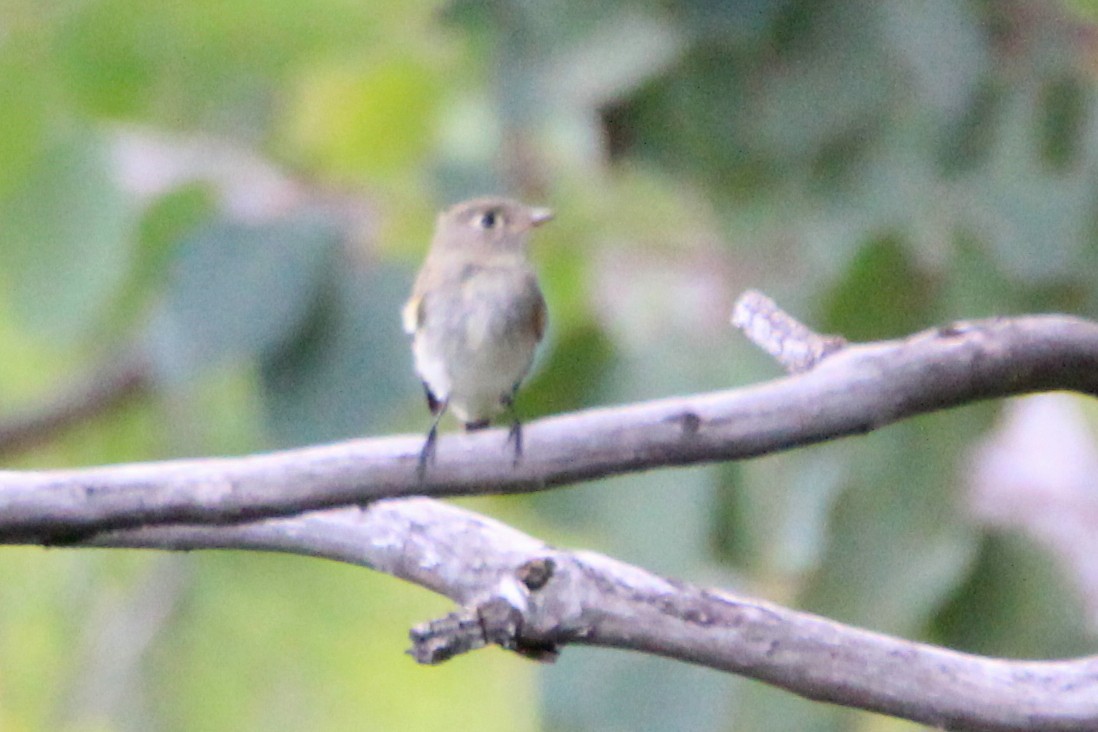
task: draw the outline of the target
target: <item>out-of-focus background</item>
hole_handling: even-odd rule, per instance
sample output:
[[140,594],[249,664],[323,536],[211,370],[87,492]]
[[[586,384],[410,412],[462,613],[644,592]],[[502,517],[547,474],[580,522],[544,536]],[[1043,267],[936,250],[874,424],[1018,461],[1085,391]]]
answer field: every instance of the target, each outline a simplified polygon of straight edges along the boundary
[[[424,431],[428,421],[397,315],[442,205],[498,191],[557,209],[558,219],[534,238],[551,314],[551,333],[519,406],[526,416],[736,386],[778,376],[777,367],[728,326],[729,307],[743,288],[760,288],[814,327],[856,339],[889,338],[955,319],[1051,310],[1098,318],[1098,3],[1089,0],[682,0],[454,0],[9,0],[0,6],[0,450],[4,468],[27,469],[256,451],[364,435]],[[0,549],[0,730],[45,730],[912,730],[906,723],[811,703],[751,681],[630,654],[570,647],[553,667],[490,650],[427,669],[402,656],[408,626],[448,610],[442,598],[364,570],[301,558],[234,553],[188,555],[11,548]],[[562,546],[596,549],[667,574],[748,593],[884,632],[1005,657],[1060,657],[1098,648],[1098,409],[1085,399],[1056,395],[980,405],[909,421],[867,436],[741,464],[652,472],[540,495],[465,502]]]

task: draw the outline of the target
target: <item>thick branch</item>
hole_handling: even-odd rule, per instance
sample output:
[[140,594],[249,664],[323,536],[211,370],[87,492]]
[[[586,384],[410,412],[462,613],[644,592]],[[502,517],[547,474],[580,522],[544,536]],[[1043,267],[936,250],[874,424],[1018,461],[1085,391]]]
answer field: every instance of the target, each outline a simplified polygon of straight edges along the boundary
[[71,542],[101,530],[165,523],[231,523],[398,496],[528,492],[627,472],[708,461],[742,459],[875,429],[907,417],[986,398],[1061,388],[1098,395],[1098,324],[1066,316],[1035,316],[959,323],[900,340],[845,347],[827,356],[812,371],[747,388],[574,413],[540,420],[525,428],[525,457],[514,467],[501,430],[442,438],[425,483],[417,481],[415,468],[421,437],[377,438],[247,457],[162,462],[62,471],[0,473],[0,540]]
[[400,577],[451,597],[463,606],[460,612],[413,631],[415,657],[433,663],[492,641],[539,658],[551,658],[557,646],[576,643],[643,651],[760,679],[809,698],[871,710],[949,729],[1000,732],[1010,730],[1098,730],[1098,657],[1058,662],[1016,662],[978,657],[880,635],[773,605],[666,579],[595,553],[559,551],[493,520],[427,498],[380,501],[366,508],[322,512],[237,526],[205,527],[159,527],[99,535],[93,545],[175,549],[246,548],[299,553],[359,564]]

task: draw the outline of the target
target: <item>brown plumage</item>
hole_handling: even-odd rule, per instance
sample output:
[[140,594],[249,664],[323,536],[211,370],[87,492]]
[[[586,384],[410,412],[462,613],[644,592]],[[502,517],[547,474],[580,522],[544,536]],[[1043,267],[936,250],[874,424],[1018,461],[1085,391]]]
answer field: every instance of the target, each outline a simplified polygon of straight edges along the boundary
[[553,218],[549,209],[533,208],[507,198],[485,197],[455,205],[440,214],[431,246],[403,312],[404,329],[411,335],[416,371],[424,385],[429,409],[435,418],[420,456],[419,469],[421,479],[433,454],[439,420],[448,409],[470,430],[488,426],[492,418],[507,409],[512,415],[510,439],[514,442],[516,463],[522,452],[521,424],[514,411],[514,396],[529,368],[547,322],[546,306],[526,249],[531,229]]

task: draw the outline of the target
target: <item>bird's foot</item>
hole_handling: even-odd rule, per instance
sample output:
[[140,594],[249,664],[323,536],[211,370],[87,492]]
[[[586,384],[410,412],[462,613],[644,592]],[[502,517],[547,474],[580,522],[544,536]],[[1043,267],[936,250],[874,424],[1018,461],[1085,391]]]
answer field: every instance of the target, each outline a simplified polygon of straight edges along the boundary
[[428,464],[434,462],[437,439],[437,424],[432,426],[428,433],[424,444],[420,453],[417,465],[417,480],[421,483],[425,482]]

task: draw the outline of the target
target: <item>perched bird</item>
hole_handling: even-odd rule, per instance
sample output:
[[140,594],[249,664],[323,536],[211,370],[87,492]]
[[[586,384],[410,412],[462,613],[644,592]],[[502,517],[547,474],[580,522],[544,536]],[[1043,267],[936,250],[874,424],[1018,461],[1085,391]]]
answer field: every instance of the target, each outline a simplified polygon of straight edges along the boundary
[[435,449],[439,421],[448,408],[469,431],[487,427],[493,417],[506,410],[513,421],[507,442],[513,441],[516,465],[522,454],[521,424],[514,409],[514,397],[530,366],[547,324],[546,305],[527,251],[529,231],[553,218],[550,209],[530,207],[507,198],[483,197],[458,204],[440,213],[430,248],[402,314],[404,330],[411,336],[415,369],[425,388],[428,406],[434,418],[419,458],[418,473],[422,481]]

